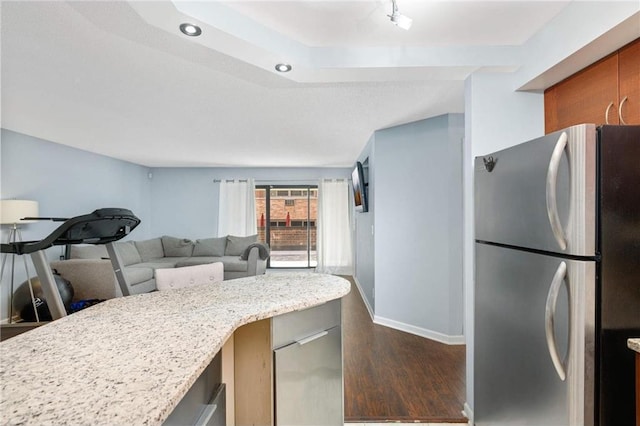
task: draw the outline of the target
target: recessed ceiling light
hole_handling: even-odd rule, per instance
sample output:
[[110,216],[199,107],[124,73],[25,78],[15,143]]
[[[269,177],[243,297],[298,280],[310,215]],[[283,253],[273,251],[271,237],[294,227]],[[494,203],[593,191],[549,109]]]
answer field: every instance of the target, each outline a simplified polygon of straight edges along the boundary
[[193,24],[188,23],[184,23],[179,26],[181,32],[186,35],[189,36],[196,37],[194,36],[199,36],[202,32],[201,28]]
[[291,71],[292,67],[290,64],[289,64],[280,63],[275,66],[276,71],[283,73],[285,73]]

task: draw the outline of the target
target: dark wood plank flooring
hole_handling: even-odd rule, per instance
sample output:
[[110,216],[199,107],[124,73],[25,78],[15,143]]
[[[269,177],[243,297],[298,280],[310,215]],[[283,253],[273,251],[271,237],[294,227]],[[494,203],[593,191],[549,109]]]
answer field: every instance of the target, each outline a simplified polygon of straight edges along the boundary
[[347,277],[352,283],[352,291],[343,300],[343,346],[344,356],[345,422],[383,422],[388,421],[446,423],[466,423],[467,419],[462,414],[465,397],[465,347],[461,345],[447,345],[397,330],[373,324],[358,290],[351,277]]

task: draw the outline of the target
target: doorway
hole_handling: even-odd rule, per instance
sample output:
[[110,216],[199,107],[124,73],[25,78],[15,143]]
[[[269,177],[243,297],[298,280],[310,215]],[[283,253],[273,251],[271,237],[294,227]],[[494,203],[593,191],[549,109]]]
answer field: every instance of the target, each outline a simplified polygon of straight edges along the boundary
[[267,243],[272,251],[267,263],[267,268],[313,268],[317,266],[316,238],[317,224],[317,206],[318,188],[314,185],[264,185],[256,187],[256,215],[258,223],[258,235],[259,241]]

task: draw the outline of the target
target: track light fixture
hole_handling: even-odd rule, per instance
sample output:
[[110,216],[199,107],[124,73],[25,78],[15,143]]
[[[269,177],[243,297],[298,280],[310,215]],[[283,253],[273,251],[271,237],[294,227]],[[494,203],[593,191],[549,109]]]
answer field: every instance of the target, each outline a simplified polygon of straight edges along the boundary
[[397,5],[396,0],[392,0],[392,14],[388,16],[393,24],[403,29],[407,30],[411,27],[412,23],[412,19],[400,13]]

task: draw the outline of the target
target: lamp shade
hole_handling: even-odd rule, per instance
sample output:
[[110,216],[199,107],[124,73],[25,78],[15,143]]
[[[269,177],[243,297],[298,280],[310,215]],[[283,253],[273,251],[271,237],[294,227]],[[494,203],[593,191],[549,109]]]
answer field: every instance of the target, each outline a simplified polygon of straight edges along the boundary
[[29,217],[38,217],[39,213],[38,205],[38,201],[22,200],[16,200],[13,199],[9,200],[0,200],[0,224],[11,224],[32,223],[37,221],[31,220],[21,220],[22,218]]

